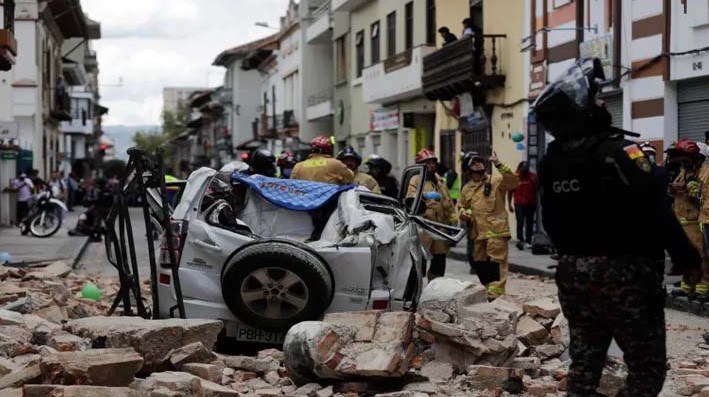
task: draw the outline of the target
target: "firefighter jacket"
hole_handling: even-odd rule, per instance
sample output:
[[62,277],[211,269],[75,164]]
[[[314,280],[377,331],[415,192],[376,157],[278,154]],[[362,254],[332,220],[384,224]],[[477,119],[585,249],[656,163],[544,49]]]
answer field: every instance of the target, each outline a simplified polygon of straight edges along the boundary
[[[438,192],[441,196],[441,200],[424,200],[426,207],[426,211],[422,217],[440,223],[452,225],[457,222],[457,216],[454,205],[444,181],[435,176],[436,180],[427,179],[423,185],[422,194],[430,192]],[[449,244],[444,241],[432,239],[428,234],[423,233],[421,237],[424,244],[432,254],[446,254],[449,250]],[[420,180],[420,176],[415,174],[408,183],[406,198],[414,197]]]
[[698,178],[700,183],[699,187],[700,201],[700,205],[699,222],[703,224],[709,224],[709,163],[705,162],[701,167],[698,174]]
[[375,179],[371,176],[363,172],[357,171],[354,178],[354,182],[356,185],[360,185],[365,187],[374,193],[381,194],[381,190],[379,185]]
[[477,182],[472,180],[468,181],[462,189],[458,203],[459,213],[464,213],[471,217],[473,222],[471,229],[470,238],[477,240],[485,240],[491,238],[510,238],[510,233],[507,210],[505,204],[505,198],[508,192],[516,187],[518,183],[517,175],[506,164],[500,164],[497,168],[501,175],[492,175],[486,174],[482,180]]
[[674,198],[673,203],[673,210],[680,223],[684,226],[691,225],[699,223],[700,213],[701,194],[703,189],[701,178],[703,174],[706,174],[706,169],[703,165],[700,169],[695,172],[688,172],[686,169],[682,168],[672,184],[679,184],[683,187],[677,189],[672,186],[669,189],[669,195]]
[[340,161],[328,155],[318,154],[311,154],[305,161],[297,163],[294,168],[291,175],[291,179],[297,179],[313,181],[334,184],[349,184],[354,182],[354,174]]

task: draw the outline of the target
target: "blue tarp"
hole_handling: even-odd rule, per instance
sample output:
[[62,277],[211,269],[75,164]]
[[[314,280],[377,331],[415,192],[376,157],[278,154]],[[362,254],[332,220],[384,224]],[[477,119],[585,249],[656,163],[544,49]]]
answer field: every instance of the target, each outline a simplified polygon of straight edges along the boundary
[[356,185],[338,185],[316,182],[302,180],[284,179],[272,178],[260,175],[255,175],[251,176],[238,173],[234,173],[231,177],[233,181],[237,181],[247,185],[265,199],[276,206],[296,211],[312,211],[318,209],[335,196],[340,193],[354,188]]

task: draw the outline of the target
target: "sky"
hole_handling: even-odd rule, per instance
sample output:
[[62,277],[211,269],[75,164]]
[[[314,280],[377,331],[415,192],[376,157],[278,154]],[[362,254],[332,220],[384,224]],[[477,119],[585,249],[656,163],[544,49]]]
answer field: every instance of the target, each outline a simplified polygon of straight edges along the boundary
[[220,51],[275,33],[273,29],[255,26],[255,22],[267,22],[270,26],[278,27],[280,16],[285,14],[288,0],[81,0],[83,10],[92,19],[101,23],[102,38],[91,42],[98,55],[101,104],[109,108],[109,113],[104,118],[104,125],[159,125],[162,106],[162,88],[166,86],[220,86],[223,81],[224,68],[210,66]]

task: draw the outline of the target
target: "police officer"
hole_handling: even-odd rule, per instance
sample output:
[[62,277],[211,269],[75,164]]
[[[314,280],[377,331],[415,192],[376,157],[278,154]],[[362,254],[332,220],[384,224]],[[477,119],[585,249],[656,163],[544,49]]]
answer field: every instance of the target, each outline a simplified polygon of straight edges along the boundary
[[321,136],[312,140],[310,144],[311,148],[311,153],[306,160],[296,164],[291,175],[291,179],[300,179],[335,184],[349,184],[354,182],[354,174],[340,161],[332,157],[334,149],[332,141],[327,136]]
[[373,177],[367,174],[362,172],[358,169],[362,162],[361,156],[356,152],[352,146],[348,145],[338,153],[337,158],[354,173],[354,183],[357,185],[363,186],[375,193],[381,194],[381,190],[379,185]]
[[505,204],[505,198],[508,192],[516,187],[518,183],[518,177],[510,167],[500,162],[494,152],[488,159],[498,170],[499,174],[492,175],[487,173],[484,160],[481,156],[476,154],[467,157],[463,166],[469,170],[470,179],[463,187],[458,204],[459,210],[459,219],[471,224],[471,236],[474,240],[473,257],[472,265],[481,282],[486,286],[489,298],[494,299],[505,293],[506,282],[508,270],[508,243],[511,237],[509,227],[508,216]]
[[663,268],[657,264],[667,248],[673,262],[684,270],[686,279],[697,280],[699,273],[700,257],[665,204],[661,183],[652,173],[652,165],[637,144],[624,138],[621,130],[611,128],[611,116],[596,95],[604,76],[600,59],[583,57],[556,81],[546,87],[533,106],[537,122],[554,137],[538,170],[542,192],[543,224],[560,255],[556,275],[560,304],[570,326],[570,353],[572,361],[568,379],[568,397],[595,396],[610,341],[614,338],[623,351],[629,371],[621,396],[658,396],[666,375]]
[[[423,196],[426,206],[426,210],[423,217],[436,222],[451,225],[457,223],[457,218],[454,205],[450,197],[446,184],[436,173],[438,160],[434,152],[428,149],[422,149],[415,157],[416,164],[425,164],[427,171],[427,176],[423,186]],[[435,240],[425,233],[421,235],[422,241],[433,257],[430,268],[426,273],[429,281],[445,275],[446,265],[446,256],[450,248],[449,243],[439,240]],[[420,179],[420,175],[415,175],[410,180],[407,189],[406,198],[415,197]]]

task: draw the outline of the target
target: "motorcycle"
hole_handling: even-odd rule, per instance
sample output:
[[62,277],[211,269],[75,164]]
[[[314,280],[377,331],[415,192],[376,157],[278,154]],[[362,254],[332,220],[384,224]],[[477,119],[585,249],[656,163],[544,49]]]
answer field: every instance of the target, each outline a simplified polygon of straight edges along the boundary
[[68,210],[65,204],[60,200],[53,197],[50,191],[45,191],[40,193],[36,196],[35,201],[25,217],[20,222],[20,230],[22,235],[26,235],[29,233],[36,237],[43,238],[49,237],[56,233],[61,227],[64,215]]

